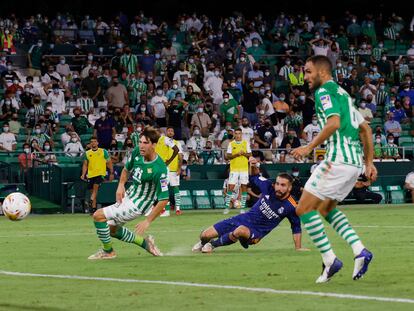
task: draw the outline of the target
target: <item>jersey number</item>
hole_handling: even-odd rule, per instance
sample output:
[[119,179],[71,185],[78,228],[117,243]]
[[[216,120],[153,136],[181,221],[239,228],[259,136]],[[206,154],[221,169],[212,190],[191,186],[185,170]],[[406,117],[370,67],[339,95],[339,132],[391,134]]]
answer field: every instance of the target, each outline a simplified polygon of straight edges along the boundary
[[350,116],[351,124],[353,128],[357,129],[359,128],[359,124],[356,115],[356,110],[353,105],[352,99],[349,95],[348,98],[348,100]]

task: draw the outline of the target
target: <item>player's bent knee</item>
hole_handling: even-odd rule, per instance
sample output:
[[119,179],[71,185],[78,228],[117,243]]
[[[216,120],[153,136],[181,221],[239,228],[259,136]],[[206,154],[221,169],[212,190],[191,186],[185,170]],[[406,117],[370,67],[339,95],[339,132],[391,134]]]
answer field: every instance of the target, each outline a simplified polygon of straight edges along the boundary
[[243,226],[240,226],[233,231],[233,233],[234,237],[238,238],[249,239],[250,235],[250,231],[247,227]]
[[98,222],[102,222],[107,221],[107,220],[104,213],[102,209],[98,209],[100,210],[95,211],[93,215],[93,217],[94,221]]
[[209,240],[218,236],[218,234],[215,228],[213,227],[211,227],[205,230],[201,233],[200,238],[202,240]]

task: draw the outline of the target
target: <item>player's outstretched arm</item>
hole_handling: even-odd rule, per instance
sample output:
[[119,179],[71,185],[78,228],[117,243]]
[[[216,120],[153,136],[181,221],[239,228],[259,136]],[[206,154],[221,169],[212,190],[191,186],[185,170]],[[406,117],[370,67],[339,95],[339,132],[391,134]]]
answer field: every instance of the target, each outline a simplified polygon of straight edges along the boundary
[[122,171],[119,181],[116,193],[116,201],[119,203],[121,203],[125,195],[125,183],[127,182],[129,175],[129,171],[124,168]]
[[307,248],[303,248],[301,243],[302,235],[301,233],[296,233],[294,234],[293,235],[293,239],[296,251],[309,251],[311,250]]

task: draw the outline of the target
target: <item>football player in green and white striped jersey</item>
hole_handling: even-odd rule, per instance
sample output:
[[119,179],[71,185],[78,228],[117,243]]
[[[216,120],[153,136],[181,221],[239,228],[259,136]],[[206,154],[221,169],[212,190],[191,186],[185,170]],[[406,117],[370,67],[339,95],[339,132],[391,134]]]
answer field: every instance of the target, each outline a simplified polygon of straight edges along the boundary
[[[116,193],[116,203],[102,209],[97,210],[93,216],[97,234],[103,245],[103,249],[92,255],[88,259],[94,260],[105,259],[112,259],[116,257],[115,251],[113,250],[111,237],[114,237],[122,241],[139,245],[150,253],[155,256],[162,256],[162,254],[155,245],[152,237],[147,235],[146,239],[142,236],[153,220],[158,217],[160,213],[165,207],[169,199],[167,167],[163,161],[154,150],[160,136],[157,130],[151,127],[146,127],[140,135],[139,148],[135,148],[126,163],[121,175]],[[139,216],[144,215],[154,203],[155,199],[158,201],[144,221],[137,223],[135,233],[122,226],[127,222],[133,220]],[[126,191],[125,185],[130,175],[132,178],[132,183]]]
[[320,283],[329,281],[332,276],[342,268],[342,263],[335,255],[326,234],[319,212],[337,232],[351,247],[355,256],[353,279],[357,280],[365,274],[373,257],[372,253],[367,250],[351,226],[346,216],[336,208],[337,203],[343,200],[352,189],[362,171],[362,156],[364,156],[366,177],[372,181],[376,179],[377,172],[373,163],[373,145],[371,128],[354,106],[351,98],[348,93],[332,80],[332,64],[327,57],[318,55],[308,59],[305,66],[305,78],[311,90],[315,91],[315,107],[319,125],[322,130],[308,145],[300,147],[292,151],[293,155],[297,158],[302,158],[312,152],[315,147],[326,141],[327,150],[325,159],[314,171],[306,184],[296,212],[300,217],[311,239],[320,252],[323,260],[323,272],[315,282]]

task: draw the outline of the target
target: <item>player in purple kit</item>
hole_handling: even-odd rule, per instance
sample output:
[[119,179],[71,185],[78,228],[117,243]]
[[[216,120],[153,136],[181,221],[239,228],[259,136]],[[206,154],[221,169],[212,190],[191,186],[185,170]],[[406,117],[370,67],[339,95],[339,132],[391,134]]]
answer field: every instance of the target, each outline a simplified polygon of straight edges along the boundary
[[194,245],[192,251],[200,251],[204,253],[211,253],[213,249],[222,246],[233,244],[239,241],[244,248],[248,248],[249,245],[256,244],[269,233],[278,226],[281,221],[286,217],[290,222],[296,251],[297,250],[308,250],[301,247],[301,229],[300,220],[295,211],[296,201],[291,197],[290,192],[292,188],[292,177],[285,173],[278,174],[274,186],[270,180],[259,175],[258,161],[254,158],[250,158],[250,182],[256,185],[261,191],[262,195],[253,207],[246,213],[220,221],[202,232],[200,236],[200,241]]

